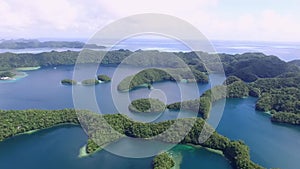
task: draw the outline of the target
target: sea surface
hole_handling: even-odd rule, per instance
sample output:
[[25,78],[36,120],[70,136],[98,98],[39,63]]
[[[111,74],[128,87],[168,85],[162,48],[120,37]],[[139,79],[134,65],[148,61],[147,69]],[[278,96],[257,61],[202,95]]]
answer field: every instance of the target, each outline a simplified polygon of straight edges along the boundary
[[[138,159],[118,156],[107,151],[101,151],[89,157],[83,158],[78,157],[80,148],[86,143],[87,138],[81,127],[67,125],[44,130],[28,135],[17,136],[0,143],[0,168],[7,169],[29,168],[32,169],[45,168],[54,169],[72,168],[76,169],[91,168],[101,168],[105,169],[114,168],[130,169],[137,168],[151,168],[151,163],[152,157]],[[251,155],[251,159],[255,162],[267,168],[274,167],[289,169],[296,169],[300,164],[299,158],[300,150],[300,128],[287,125],[280,125],[271,123],[269,115],[263,113],[255,110],[255,106],[256,98],[249,97],[244,99],[227,99],[223,114],[217,130],[221,134],[235,140],[242,140],[250,147]],[[72,86],[65,86],[60,84],[60,80],[73,77],[74,66],[60,66],[56,67],[48,67],[33,71],[26,71],[27,76],[12,82],[0,82],[0,109],[53,109],[74,108],[72,93]],[[76,107],[90,108],[89,104],[95,100],[100,111],[99,113],[112,113],[121,112],[138,121],[154,122],[175,119],[179,117],[191,117],[196,115],[189,112],[177,112],[167,111],[153,116],[145,117],[141,117],[126,111],[127,102],[119,101],[114,100],[127,97],[131,100],[143,97],[156,97],[161,99],[167,103],[172,103],[184,99],[193,99],[198,97],[212,86],[217,84],[221,84],[224,79],[221,75],[214,74],[209,77],[216,83],[202,84],[198,84],[196,91],[195,88],[195,83],[184,83],[166,82],[153,84],[154,89],[140,88],[129,93],[119,93],[119,95],[113,96],[111,89],[115,87],[113,82],[100,84],[96,86],[76,86],[77,91],[84,93],[89,93],[92,91],[96,96]],[[202,148],[196,149],[177,146],[171,151],[175,154],[179,153],[182,157],[182,161],[181,165],[182,169],[199,168],[216,169],[227,169],[231,168],[228,161],[222,156]],[[101,66],[95,74],[106,74],[114,78],[118,81],[122,80],[122,76],[115,74],[116,70],[120,71],[124,74],[132,74],[140,70],[139,68],[123,67],[118,68],[107,66]],[[120,141],[125,151],[134,149],[135,141]],[[219,109],[223,104],[224,100],[216,102],[213,106],[213,109]],[[87,65],[80,68],[81,71],[90,72],[93,66]],[[92,77],[77,77],[79,81],[85,78],[94,78]],[[92,107],[92,111],[98,111]],[[88,98],[88,95],[81,96]]]

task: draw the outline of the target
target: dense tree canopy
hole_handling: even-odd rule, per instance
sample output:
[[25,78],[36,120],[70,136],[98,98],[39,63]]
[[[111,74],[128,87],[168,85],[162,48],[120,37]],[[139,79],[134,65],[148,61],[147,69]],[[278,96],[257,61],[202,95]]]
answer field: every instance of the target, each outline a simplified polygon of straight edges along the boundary
[[82,42],[76,41],[70,42],[72,41],[49,41],[41,42],[38,40],[33,40],[20,39],[16,40],[5,40],[0,43],[0,49],[16,49],[35,48],[84,48],[82,47],[89,48],[101,48],[101,49],[105,48],[104,46],[100,46],[93,44],[86,44]]
[[298,115],[300,112],[300,101],[299,103],[300,97],[300,73],[294,72],[296,73],[286,73],[279,76],[275,78],[271,78],[259,79],[254,82],[249,84],[250,88],[254,88],[255,90],[259,91],[259,98],[256,104],[256,109],[262,111],[270,111],[272,114],[272,122],[281,122],[293,124],[298,124]]
[[78,124],[78,122],[77,117],[75,111],[70,109],[56,110],[36,110],[32,109],[34,110],[12,110],[4,111],[0,110],[0,141],[1,141],[6,138],[13,136],[17,134],[26,132],[32,130],[41,129],[51,127],[60,124],[67,123],[71,123]]
[[150,68],[152,69],[147,69],[143,70],[136,74],[132,76],[129,76],[125,78],[120,82],[118,86],[118,90],[123,91],[131,90],[140,87],[147,87],[153,83],[156,82],[165,81],[169,80],[170,81],[180,81],[184,79],[191,82],[200,82],[207,83],[208,81],[208,76],[202,72],[198,71],[194,69],[184,68],[168,69],[164,69]]
[[61,83],[65,85],[76,85],[77,83],[77,81],[70,79],[65,79],[61,80]]
[[153,164],[153,169],[170,169],[175,166],[175,162],[174,161],[170,156],[168,153],[162,153],[158,155],[153,159],[152,166]]
[[[101,59],[101,64],[120,64],[123,60],[125,64],[146,67],[181,68],[186,68],[188,66],[193,70],[199,71],[194,73],[196,77],[199,72],[218,72],[224,70],[226,75],[229,76],[233,75],[247,82],[252,82],[259,78],[272,78],[285,73],[299,71],[299,68],[295,64],[287,63],[274,56],[268,56],[261,53],[249,53],[232,55],[228,54],[210,54],[203,52],[173,52],[145,51],[140,50],[134,52],[127,50],[119,49],[121,50],[109,51],[110,52],[101,51],[85,50],[81,52],[82,58],[77,61],[79,52],[72,51],[56,52],[54,51],[35,54],[23,53],[25,54],[1,53],[0,56],[0,70],[8,70],[19,67],[47,66],[68,65],[72,65],[76,63],[99,63]],[[205,61],[201,60],[207,58],[213,58],[215,60]],[[125,60],[129,56],[134,56],[134,59]],[[223,66],[218,64],[220,60]],[[199,74],[204,78],[203,74]],[[200,59],[198,55],[201,55]]]
[[98,74],[97,79],[104,82],[108,82],[112,80],[111,79],[109,76],[105,75],[99,75]]
[[216,86],[211,89],[207,90],[206,92],[201,95],[199,99],[189,100],[181,102],[178,102],[167,105],[167,108],[171,110],[186,110],[198,113],[199,114],[205,119],[208,119],[212,104],[216,101],[223,98],[241,98],[249,96],[249,88],[247,84],[240,80],[238,80],[226,86],[224,85]]
[[99,84],[99,81],[96,79],[88,79],[84,80],[80,83],[83,85],[89,86],[90,85],[95,85]]
[[8,71],[3,71],[5,72],[0,72],[0,77],[10,77],[11,78],[15,76],[16,74],[12,72]]
[[[26,110],[4,111],[0,111],[0,142],[4,139],[27,131],[46,128],[65,123],[79,124],[77,117],[78,115],[81,120],[81,126],[87,130],[88,137],[93,140],[88,140],[87,152],[92,153],[101,147],[118,139],[124,136],[153,139],[170,143],[177,143],[178,141],[184,144],[189,143],[223,151],[225,157],[229,159],[233,167],[237,169],[255,168],[260,169],[263,168],[253,163],[250,159],[248,146],[240,142],[231,141],[227,138],[215,132],[203,143],[199,141],[200,134],[205,124],[204,120],[199,118],[191,119],[181,119],[173,120],[157,123],[146,123],[136,122],[120,114],[113,114],[101,115],[86,111],[78,111],[76,114],[75,110],[69,109],[62,110]],[[206,126],[205,130],[209,130],[210,127]],[[170,128],[174,130],[166,130]],[[162,133],[165,135],[158,135]],[[182,136],[184,137],[182,141]]]
[[132,112],[138,112],[136,113],[145,112],[150,113],[163,112],[165,110],[166,106],[163,102],[158,99],[148,98],[142,98],[144,99],[139,99],[132,101],[128,108]]

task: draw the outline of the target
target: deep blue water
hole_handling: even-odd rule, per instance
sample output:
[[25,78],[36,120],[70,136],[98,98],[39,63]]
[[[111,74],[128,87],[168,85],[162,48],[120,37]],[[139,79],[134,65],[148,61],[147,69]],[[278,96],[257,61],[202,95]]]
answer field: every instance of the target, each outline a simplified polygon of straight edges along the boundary
[[[12,138],[0,143],[0,163],[5,169],[24,168],[67,168],[92,168],[96,166],[99,168],[151,168],[151,158],[141,159],[137,160],[116,156],[107,152],[100,152],[86,159],[77,159],[79,148],[85,144],[86,137],[79,127],[60,127],[53,129],[46,130],[30,135],[25,135]],[[217,129],[218,132],[232,139],[241,139],[251,148],[251,159],[265,167],[277,167],[289,169],[297,169],[300,163],[299,159],[300,149],[300,128],[284,125],[279,125],[271,123],[269,117],[261,112],[255,111],[254,106],[257,99],[249,97],[245,99],[227,99],[223,116]],[[7,83],[0,83],[0,109],[28,109],[32,108],[45,109],[52,109],[73,108],[72,86],[64,86],[60,84],[60,80],[66,78],[72,78],[73,66],[61,66],[56,69],[50,68],[45,68],[35,71],[27,71],[28,76],[15,82]],[[182,150],[183,158],[181,166],[185,169],[202,167],[211,169],[223,167],[228,169],[228,162],[222,157],[210,152],[199,150]],[[201,93],[210,88],[210,84],[199,85],[198,92],[195,92],[189,83],[180,83],[179,85],[173,82],[155,83],[153,88],[163,90],[166,95],[166,102],[170,103],[181,100],[181,93],[177,92],[179,87],[184,88],[186,94],[185,99],[190,99],[199,97],[195,93]],[[115,113],[117,110],[113,103],[110,88],[111,83],[100,84],[95,87],[96,99],[102,113]],[[131,117],[139,120],[156,121],[160,121],[177,118],[176,112],[167,112],[143,120],[135,115]],[[127,96],[131,99],[148,96],[154,90],[142,89],[131,91],[131,95]],[[116,67],[101,67],[98,73],[112,75]],[[77,86],[81,91],[86,92],[94,89],[93,87],[81,86]],[[124,67],[122,71],[129,74],[137,71],[136,69]],[[219,75],[213,75],[211,78],[222,80]],[[222,102],[218,102],[214,104],[214,108],[220,106]],[[194,114],[186,112],[185,117],[193,116]],[[86,66],[83,70],[90,71],[91,66]],[[127,93],[121,93],[118,98],[122,98]],[[25,159],[16,164],[15,159]],[[158,91],[157,97],[163,97]],[[89,104],[90,100],[86,100],[86,104]]]

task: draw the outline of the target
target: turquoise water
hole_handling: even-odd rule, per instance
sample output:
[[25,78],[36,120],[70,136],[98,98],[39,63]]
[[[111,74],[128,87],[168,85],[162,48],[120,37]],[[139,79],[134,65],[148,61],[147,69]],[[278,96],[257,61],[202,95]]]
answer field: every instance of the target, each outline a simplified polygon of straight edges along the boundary
[[[268,168],[276,168],[295,169],[299,168],[300,162],[299,160],[300,156],[300,128],[295,126],[274,124],[270,121],[270,116],[261,112],[255,110],[255,106],[256,98],[250,98],[243,99],[227,99],[227,104],[226,104],[222,119],[217,129],[219,133],[237,141],[239,139],[244,141],[250,148],[252,160],[261,165]],[[217,102],[215,106],[217,106]]]
[[[30,135],[24,135],[12,138],[0,143],[0,160],[1,168],[7,169],[28,168],[119,168],[151,168],[151,158],[135,159],[120,157],[105,151],[96,154],[91,157],[83,159],[78,158],[79,149],[85,144],[86,136],[79,127],[69,126],[46,130]],[[240,139],[246,142],[251,148],[251,159],[265,167],[277,167],[289,169],[296,169],[300,164],[299,158],[300,150],[300,128],[284,125],[279,125],[271,123],[268,115],[255,111],[254,106],[256,98],[247,98],[245,99],[227,99],[223,116],[217,129],[218,132],[232,139]],[[27,71],[28,76],[13,83],[0,83],[0,109],[28,109],[32,108],[43,109],[54,109],[73,108],[72,93],[72,88],[69,86],[64,86],[60,84],[60,80],[66,78],[72,78],[73,66],[60,66],[56,69],[50,68],[45,68],[35,71]],[[181,166],[183,169],[196,168],[209,168],[213,169],[218,168],[230,168],[227,160],[220,156],[211,152],[202,149],[192,150],[179,149],[183,156]],[[118,111],[112,99],[110,88],[110,83],[95,86],[96,99],[102,113],[114,113]],[[152,87],[164,91],[167,104],[181,100],[182,95],[178,90],[179,86],[173,82],[155,83]],[[186,99],[197,98],[199,94],[210,88],[210,84],[199,85],[198,93],[192,90],[191,84],[183,83],[179,87],[184,88]],[[160,121],[177,118],[178,113],[167,111],[159,115],[145,120],[154,121]],[[148,97],[151,91],[145,88],[132,91],[129,96],[131,100],[142,97]],[[115,69],[114,67],[103,67],[97,72],[112,76]],[[93,87],[88,87],[78,86],[83,92],[93,90]],[[138,70],[130,68],[124,68],[123,71],[130,74]],[[223,81],[217,74],[212,77]],[[185,117],[193,116],[194,114],[185,113]],[[222,102],[214,104],[214,108],[218,107]],[[83,69],[89,71],[90,67],[88,66]]]
[[[32,169],[92,169],[151,169],[152,157],[148,158],[131,158],[121,157],[110,153],[104,150],[96,153],[91,156],[83,158],[78,157],[80,148],[85,145],[87,137],[81,128],[77,126],[67,125],[44,130],[28,135],[21,135],[6,140],[0,143],[0,165],[1,169],[20,169],[18,168]],[[229,169],[231,168],[227,160],[220,155],[208,151],[204,149],[187,149],[183,146],[178,145],[173,152],[180,153],[184,156],[182,163],[182,168],[186,169],[191,168],[188,166],[193,166],[193,168],[212,168]],[[134,144],[122,144],[124,149],[130,150]],[[185,159],[187,154],[189,158]]]

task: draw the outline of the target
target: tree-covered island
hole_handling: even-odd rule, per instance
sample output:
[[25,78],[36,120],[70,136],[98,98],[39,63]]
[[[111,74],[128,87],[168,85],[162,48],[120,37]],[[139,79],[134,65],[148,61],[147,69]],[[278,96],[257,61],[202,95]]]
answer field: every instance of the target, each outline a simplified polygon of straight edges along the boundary
[[157,113],[162,112],[166,109],[166,105],[161,101],[159,99],[147,98],[141,98],[143,99],[138,99],[131,102],[131,103],[128,107],[131,112],[140,113]]
[[188,82],[197,82],[208,83],[208,77],[206,74],[195,69],[183,68],[176,68],[162,69],[153,68],[149,69],[146,69],[141,71],[134,75],[124,78],[118,85],[118,90],[121,91],[127,91],[135,89],[139,87],[148,87],[152,85],[152,83],[166,81],[179,81],[184,80]]
[[97,78],[99,80],[103,82],[110,82],[111,80],[111,78],[109,76],[101,74],[102,75],[98,75]]
[[96,85],[100,83],[97,79],[88,79],[84,80],[80,83],[83,85],[87,86]]
[[[163,132],[167,131],[168,137],[160,137],[154,138],[157,140],[169,143],[177,143],[179,140],[181,144],[191,144],[198,145],[222,151],[225,157],[230,160],[232,167],[236,169],[263,169],[263,167],[257,165],[250,160],[249,149],[245,144],[239,141],[232,141],[225,137],[215,132],[203,143],[199,143],[199,136],[204,126],[208,127],[204,120],[200,118],[171,120],[158,123],[143,123],[133,121],[121,114],[115,114],[101,115],[87,111],[76,111],[72,109],[65,109],[63,110],[18,110],[0,111],[0,121],[2,122],[0,125],[0,141],[1,141],[7,138],[33,130],[37,130],[52,127],[61,124],[71,123],[74,124],[79,124],[77,117],[78,115],[81,119],[81,125],[90,124],[89,129],[87,133],[90,138],[86,147],[86,151],[90,153],[94,152],[103,146],[125,136],[137,138],[150,138],[158,135]],[[156,164],[167,165],[157,160],[167,158],[164,156],[159,156],[156,160],[154,163]],[[178,130],[168,130],[172,125]],[[191,129],[187,131],[185,127],[190,125]],[[185,136],[181,142],[180,135]],[[195,124],[192,127],[191,124]]]
[[76,85],[77,83],[77,81],[70,79],[63,79],[62,81],[61,79],[61,84],[66,85]]

